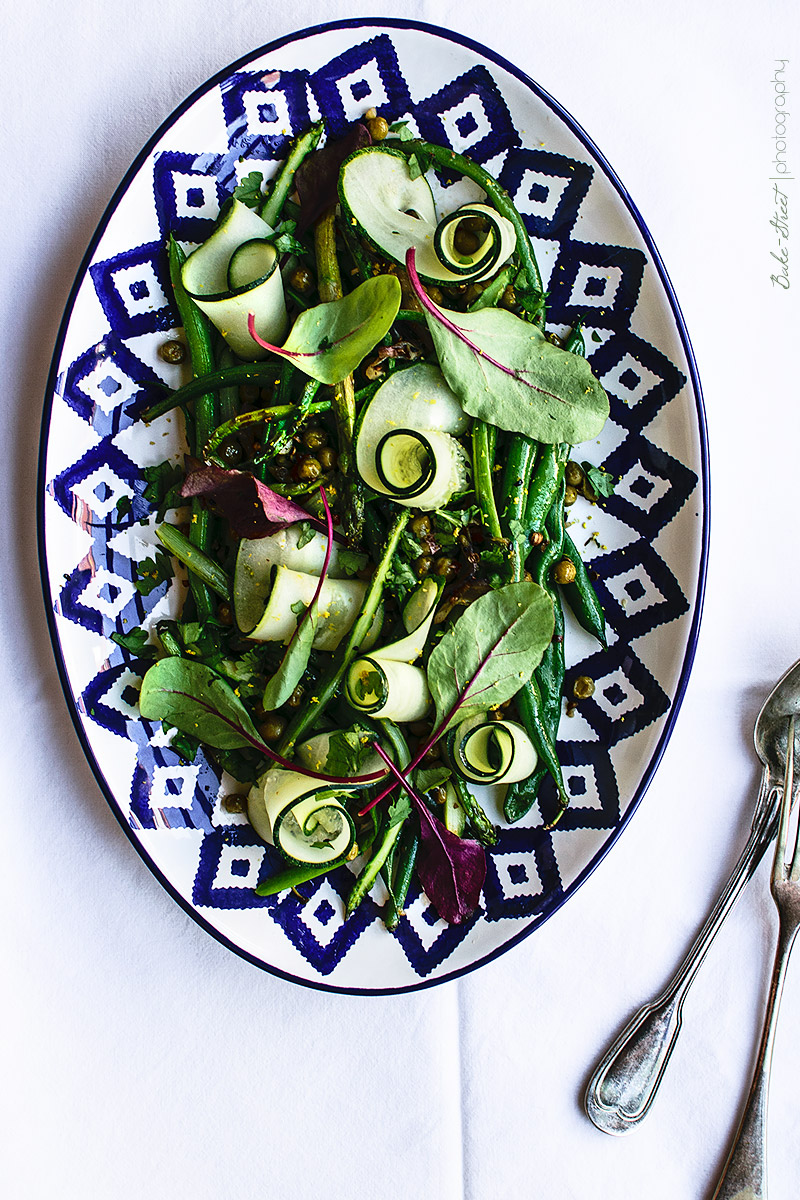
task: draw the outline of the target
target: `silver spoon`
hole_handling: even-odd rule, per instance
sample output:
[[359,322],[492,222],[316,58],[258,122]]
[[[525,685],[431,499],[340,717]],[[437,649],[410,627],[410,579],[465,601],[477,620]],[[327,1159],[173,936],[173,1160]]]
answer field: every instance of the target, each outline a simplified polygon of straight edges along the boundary
[[764,768],[749,838],[731,876],[690,949],[667,988],[633,1017],[596,1067],[588,1083],[584,1102],[587,1115],[600,1130],[617,1136],[633,1130],[649,1111],[681,1028],[683,1001],[714,937],[762,859],[777,830],[778,797],[784,778],[787,736],[787,716],[800,713],[800,661],[779,680],[762,707],[755,724],[754,746]]

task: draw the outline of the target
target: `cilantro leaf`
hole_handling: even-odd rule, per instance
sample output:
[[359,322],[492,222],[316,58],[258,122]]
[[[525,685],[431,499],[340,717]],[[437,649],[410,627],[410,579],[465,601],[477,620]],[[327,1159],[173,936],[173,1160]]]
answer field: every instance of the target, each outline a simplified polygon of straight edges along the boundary
[[262,192],[263,176],[262,172],[252,171],[242,179],[233,192],[233,198],[253,209],[259,209],[265,197]]
[[615,484],[613,476],[603,469],[592,466],[588,464],[584,464],[584,469],[586,477],[591,487],[598,496],[607,497],[614,494]]

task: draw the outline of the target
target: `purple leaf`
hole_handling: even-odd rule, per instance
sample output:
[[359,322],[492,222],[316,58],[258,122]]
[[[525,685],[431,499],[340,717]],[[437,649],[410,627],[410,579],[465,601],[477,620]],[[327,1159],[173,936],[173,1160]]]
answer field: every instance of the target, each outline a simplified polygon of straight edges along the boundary
[[321,528],[326,527],[292,500],[273,491],[250,473],[224,469],[209,464],[190,471],[185,480],[180,494],[186,498],[201,497],[212,499],[219,510],[227,519],[236,537],[253,539],[268,536],[299,521],[308,521]]
[[476,841],[462,838],[451,832],[419,801],[417,805],[420,818],[420,844],[417,862],[417,870],[423,889],[442,919],[450,923],[461,923],[473,914],[478,905],[486,874],[486,857],[483,847]]
[[341,165],[350,154],[373,143],[367,127],[360,123],[354,123],[341,138],[330,142],[307,157],[296,172],[295,183],[301,207],[296,233],[301,236],[323,213],[338,202],[338,181]]
[[407,776],[385,753],[379,742],[375,740],[373,747],[384,761],[395,780],[404,788],[418,812],[420,820],[420,844],[417,862],[417,872],[424,891],[443,920],[453,924],[461,923],[470,917],[477,909],[486,874],[486,857],[483,847],[476,841],[462,838],[451,832],[433,815],[412,786]]

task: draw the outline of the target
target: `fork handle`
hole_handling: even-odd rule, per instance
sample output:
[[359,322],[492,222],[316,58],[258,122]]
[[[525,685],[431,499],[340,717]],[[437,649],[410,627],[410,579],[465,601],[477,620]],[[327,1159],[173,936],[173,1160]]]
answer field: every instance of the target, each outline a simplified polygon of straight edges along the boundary
[[638,1011],[597,1065],[588,1083],[584,1103],[586,1113],[595,1125],[604,1132],[618,1136],[634,1129],[647,1113],[653,1101],[681,1027],[681,1012],[684,999],[716,933],[756,869],[775,833],[777,816],[776,791],[769,787],[765,770],[749,838],[728,882],[718,898],[705,923],[669,985],[661,995]]
[[789,924],[782,918],[761,1039],[752,1081],[743,1113],[735,1136],[712,1200],[766,1200],[767,1193],[766,1172],[766,1130],[768,1087],[778,1010],[789,956],[797,930],[796,923]]

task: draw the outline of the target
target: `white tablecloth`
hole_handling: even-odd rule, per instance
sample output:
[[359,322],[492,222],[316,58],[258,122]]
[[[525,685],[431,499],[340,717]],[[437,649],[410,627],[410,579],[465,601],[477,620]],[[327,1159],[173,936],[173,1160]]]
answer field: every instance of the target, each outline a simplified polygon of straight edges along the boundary
[[[392,999],[316,993],[273,978],[230,953],[196,926],[159,886],[123,837],[84,760],[60,691],[39,590],[35,521],[37,439],[50,356],[71,281],[110,195],[150,132],[204,79],[256,46],[318,21],[362,14],[347,0],[292,4],[76,0],[73,6],[34,0],[5,14],[2,47],[2,392],[2,592],[0,596],[0,702],[3,720],[2,983],[4,1194],[15,1200],[212,1200],[371,1196],[425,1199],[694,1200],[713,1188],[747,1088],[771,963],[776,921],[763,866],[712,950],[685,1007],[685,1027],[655,1106],[640,1130],[620,1140],[599,1133],[582,1114],[581,1092],[596,1058],[629,1015],[664,984],[737,856],[748,827],[757,776],[750,734],[758,706],[774,680],[800,653],[800,558],[796,526],[800,400],[795,368],[800,310],[800,181],[788,179],[790,289],[774,286],[775,65],[783,59],[789,93],[800,90],[800,25],[793,0],[754,7],[739,0],[551,4],[407,2],[381,6],[377,13],[435,22],[477,39],[521,66],[572,113],[607,156],[647,220],[682,304],[706,394],[712,463],[712,543],[705,612],[695,666],[674,735],[644,802],[616,847],[570,902],[527,941],[478,972],[437,988]],[[770,1193],[774,1200],[796,1196],[800,1174],[800,961],[790,968],[777,1044],[770,1111]],[[800,175],[800,110],[788,105],[787,162]]]

